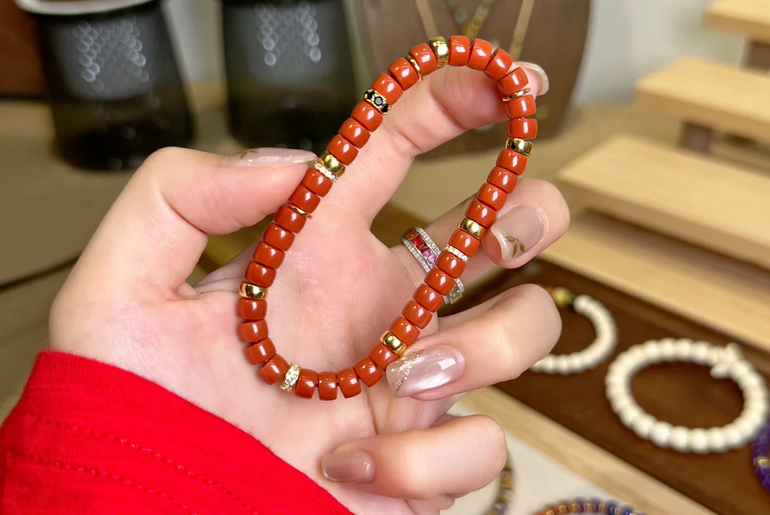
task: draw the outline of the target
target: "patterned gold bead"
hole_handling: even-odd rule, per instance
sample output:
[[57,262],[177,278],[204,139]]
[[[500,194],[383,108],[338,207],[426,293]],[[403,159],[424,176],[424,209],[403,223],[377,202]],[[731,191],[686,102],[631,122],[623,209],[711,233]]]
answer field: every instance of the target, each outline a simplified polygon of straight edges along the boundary
[[411,55],[407,55],[405,58],[415,69],[418,73],[420,81],[423,77],[423,74],[420,66],[418,62]]
[[508,138],[505,145],[505,149],[509,149],[522,154],[529,157],[533,148],[533,144],[529,141],[523,139],[517,138]]
[[285,375],[283,380],[279,388],[284,391],[289,393],[293,392],[298,380],[301,370],[301,368],[295,364],[291,364],[288,370]]
[[436,37],[429,40],[429,44],[436,56],[438,61],[438,68],[444,67],[448,64],[449,60],[449,48],[446,41],[444,37]]
[[569,506],[571,514],[572,513],[579,513],[581,509],[581,507],[579,503],[575,502],[571,502]]
[[317,163],[319,164],[331,174],[335,179],[341,177],[345,172],[345,166],[331,154],[325,151],[318,157]]
[[479,240],[482,239],[486,232],[486,228],[474,221],[468,218],[463,218],[460,222],[458,226],[461,229],[467,232]]
[[241,283],[239,293],[241,297],[253,299],[260,300],[266,299],[268,294],[268,288],[258,286],[244,281]]
[[364,99],[381,112],[383,115],[388,113],[391,107],[387,99],[374,89],[371,88],[366,91],[364,95]]
[[387,331],[381,336],[380,341],[385,345],[393,352],[399,356],[403,355],[407,348],[406,344],[389,331]]
[[569,515],[571,511],[569,505],[562,503],[557,507],[558,513],[560,515]]

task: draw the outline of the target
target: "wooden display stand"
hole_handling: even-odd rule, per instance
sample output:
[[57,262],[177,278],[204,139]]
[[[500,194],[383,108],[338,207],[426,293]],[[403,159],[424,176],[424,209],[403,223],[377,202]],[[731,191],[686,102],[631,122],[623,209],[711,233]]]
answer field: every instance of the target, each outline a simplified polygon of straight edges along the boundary
[[712,29],[745,36],[748,42],[748,50],[745,60],[746,66],[763,71],[770,71],[770,10],[766,1],[762,0],[719,0],[708,7],[705,14],[705,25]]

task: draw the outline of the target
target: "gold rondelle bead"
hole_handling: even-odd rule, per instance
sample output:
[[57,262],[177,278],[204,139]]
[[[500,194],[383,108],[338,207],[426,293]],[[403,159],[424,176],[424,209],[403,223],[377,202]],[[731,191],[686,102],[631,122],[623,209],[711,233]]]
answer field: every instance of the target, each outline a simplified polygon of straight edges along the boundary
[[406,344],[395,336],[392,332],[387,331],[381,336],[380,341],[385,345],[393,352],[399,356],[403,355],[407,348]]
[[300,374],[301,368],[295,364],[291,364],[288,370],[285,375],[283,380],[279,388],[284,391],[289,393],[293,392],[298,380]]
[[338,159],[328,152],[324,151],[319,157],[318,162],[337,179],[345,173],[345,166]]
[[388,113],[390,110],[390,105],[386,99],[378,92],[371,88],[366,91],[364,95],[364,99],[381,112],[383,115]]
[[448,64],[449,60],[449,48],[446,41],[443,37],[430,38],[429,43],[438,60],[438,68],[444,67]]
[[418,62],[411,55],[407,55],[405,58],[415,69],[418,73],[419,77],[419,80],[422,80],[423,76],[423,74],[420,66]]
[[558,287],[553,290],[551,294],[556,306],[562,308],[572,306],[576,297],[576,295],[568,289],[563,287]]
[[308,219],[312,218],[312,215],[290,202],[289,203],[288,201],[287,206],[302,216]]
[[533,148],[533,144],[526,140],[518,138],[508,138],[504,147],[522,154],[529,157]]
[[473,236],[478,239],[482,239],[486,232],[486,228],[474,221],[468,218],[463,218],[459,224],[459,228],[469,233]]
[[530,88],[525,88],[523,89],[503,98],[503,101],[506,102],[519,98],[531,92]]
[[261,287],[244,281],[241,283],[239,293],[241,297],[253,299],[260,300],[266,299],[268,294],[268,288]]

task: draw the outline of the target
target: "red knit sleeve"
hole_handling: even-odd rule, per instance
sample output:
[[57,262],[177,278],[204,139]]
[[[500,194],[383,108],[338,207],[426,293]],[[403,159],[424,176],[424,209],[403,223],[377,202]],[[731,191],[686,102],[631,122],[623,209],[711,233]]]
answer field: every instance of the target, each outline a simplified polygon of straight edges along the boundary
[[0,513],[7,515],[133,514],[232,515],[310,514],[351,515],[349,511],[312,480],[283,461],[250,435],[155,384],[125,371],[87,359],[55,352],[43,352],[38,358],[22,398],[0,430]]

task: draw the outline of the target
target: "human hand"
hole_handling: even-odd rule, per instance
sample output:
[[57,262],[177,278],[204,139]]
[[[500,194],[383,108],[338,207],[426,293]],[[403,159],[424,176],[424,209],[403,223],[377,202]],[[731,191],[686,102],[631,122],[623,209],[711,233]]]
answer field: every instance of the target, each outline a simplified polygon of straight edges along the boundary
[[[203,251],[209,234],[226,234],[256,223],[284,203],[314,157],[308,153],[271,149],[233,159],[189,150],[167,149],[152,155],[135,175],[106,216],[56,300],[51,315],[51,348],[106,362],[149,379],[247,431],[296,468],[313,478],[353,511],[373,515],[430,514],[449,507],[456,497],[487,485],[501,469],[506,458],[504,433],[495,422],[480,416],[454,418],[446,413],[462,393],[516,377],[548,352],[559,336],[561,321],[548,294],[537,286],[520,286],[470,310],[443,318],[434,317],[409,352],[425,349],[396,396],[383,381],[354,398],[327,402],[301,399],[264,384],[247,362],[235,333],[237,292],[253,247],[193,287],[185,283]],[[271,339],[286,358],[319,371],[346,369],[367,353],[424,277],[424,271],[404,247],[387,248],[370,233],[370,222],[403,180],[414,157],[470,129],[504,119],[504,109],[494,82],[468,69],[449,68],[430,76],[407,92],[298,236],[271,289],[269,320]],[[523,265],[559,237],[568,226],[569,212],[557,189],[541,181],[523,180],[509,197],[479,254],[470,260],[462,281],[473,284],[495,266],[511,268]],[[426,228],[440,247],[447,242],[466,206],[460,206]],[[533,94],[542,89],[546,77],[528,73]],[[428,364],[439,357],[447,368],[439,375]],[[514,237],[524,243],[524,252],[510,243]]]

